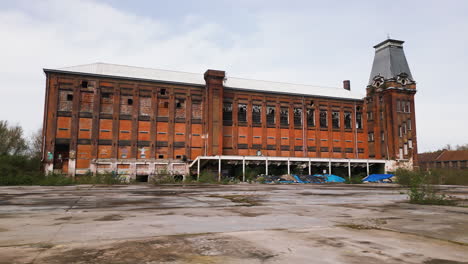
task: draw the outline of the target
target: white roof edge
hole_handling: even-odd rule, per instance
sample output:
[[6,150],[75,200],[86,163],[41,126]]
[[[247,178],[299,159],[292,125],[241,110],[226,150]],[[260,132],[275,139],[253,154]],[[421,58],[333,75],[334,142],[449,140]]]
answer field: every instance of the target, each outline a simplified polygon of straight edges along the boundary
[[[110,76],[171,82],[176,83],[183,83],[199,85],[205,85],[204,74],[177,71],[156,69],[123,65],[113,64],[99,62],[97,63],[88,64],[58,68],[47,68],[43,70],[50,70]],[[351,91],[346,90],[342,88],[319,86],[268,81],[242,78],[226,76],[224,84],[226,88],[237,89],[242,89],[255,91],[281,93],[287,93],[304,95],[309,96],[328,97],[332,98],[345,99],[362,100],[365,95]]]

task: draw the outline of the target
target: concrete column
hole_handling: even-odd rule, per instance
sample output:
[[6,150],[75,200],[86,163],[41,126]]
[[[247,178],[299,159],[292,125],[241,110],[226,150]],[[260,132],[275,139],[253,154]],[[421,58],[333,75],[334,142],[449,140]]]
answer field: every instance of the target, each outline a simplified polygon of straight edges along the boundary
[[331,172],[331,168],[332,164],[330,159],[329,161],[329,169],[328,173],[330,176]]
[[197,181],[199,181],[200,173],[200,158],[198,158],[197,161]]
[[246,170],[245,165],[245,156],[243,156],[243,165],[242,163],[243,168],[242,166],[243,172],[243,182],[245,182],[245,174]]
[[348,161],[348,178],[351,179],[351,163],[352,162]]
[[367,176],[369,175],[369,161],[366,162]]
[[268,157],[266,157],[266,164],[265,162],[266,166],[266,173],[264,174],[268,175]]
[[218,180],[220,183],[221,179],[221,156],[218,156]]
[[74,178],[76,173],[76,159],[69,159],[68,164],[68,175]]
[[288,175],[290,175],[290,161],[288,157],[287,163],[287,167]]
[[311,161],[309,157],[308,166],[308,174],[311,175]]
[[91,163],[90,164],[90,170],[92,174],[92,175],[96,175],[97,173],[97,164],[93,162]]

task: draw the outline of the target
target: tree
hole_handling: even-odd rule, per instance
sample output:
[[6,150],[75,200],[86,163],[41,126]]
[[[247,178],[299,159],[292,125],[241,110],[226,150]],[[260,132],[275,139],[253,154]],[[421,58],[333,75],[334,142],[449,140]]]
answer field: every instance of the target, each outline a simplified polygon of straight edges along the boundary
[[23,135],[23,130],[19,125],[13,126],[9,126],[8,121],[0,121],[0,155],[20,155],[25,154],[28,148],[27,143]]
[[40,129],[33,133],[29,139],[29,147],[28,151],[31,158],[36,158],[40,159],[41,158],[42,148],[42,129]]

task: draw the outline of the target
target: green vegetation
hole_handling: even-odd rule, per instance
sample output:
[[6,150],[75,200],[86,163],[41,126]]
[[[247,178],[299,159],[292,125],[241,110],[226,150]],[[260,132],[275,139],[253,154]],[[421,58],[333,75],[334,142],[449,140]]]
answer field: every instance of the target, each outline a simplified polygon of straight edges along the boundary
[[439,189],[433,184],[440,184],[442,180],[441,174],[436,174],[429,171],[420,171],[418,170],[412,171],[400,169],[395,172],[397,177],[398,183],[403,186],[408,188],[408,196],[409,202],[415,204],[438,205],[456,205],[456,201],[454,201],[451,197],[444,194],[439,191]]
[[211,171],[207,170],[204,170],[200,172],[199,178],[199,182],[202,183],[217,183],[217,178],[215,174]]
[[360,173],[356,175],[352,175],[351,179],[347,178],[349,177],[344,177],[345,179],[345,183],[350,184],[363,184],[362,179],[366,177],[366,174],[364,173]]

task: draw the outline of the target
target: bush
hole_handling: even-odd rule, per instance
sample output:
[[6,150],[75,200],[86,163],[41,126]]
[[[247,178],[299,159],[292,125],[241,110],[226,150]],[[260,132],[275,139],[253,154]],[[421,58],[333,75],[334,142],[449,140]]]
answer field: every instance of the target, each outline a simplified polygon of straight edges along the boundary
[[215,175],[215,174],[208,170],[204,170],[200,173],[199,178],[199,180],[198,181],[202,183],[217,183],[217,179]]
[[0,155],[0,185],[36,185],[44,179],[44,175],[40,170],[40,160],[35,158],[29,158],[25,156]]
[[345,183],[350,184],[363,184],[362,179],[366,177],[366,175],[362,173],[358,173],[360,174],[354,175],[353,174],[351,178],[347,177],[345,179]]
[[259,177],[255,180],[259,183],[264,184],[266,182],[266,178],[262,176]]
[[70,177],[59,174],[50,174],[46,176],[39,182],[39,185],[44,186],[58,186],[73,185],[74,183],[73,179]]

